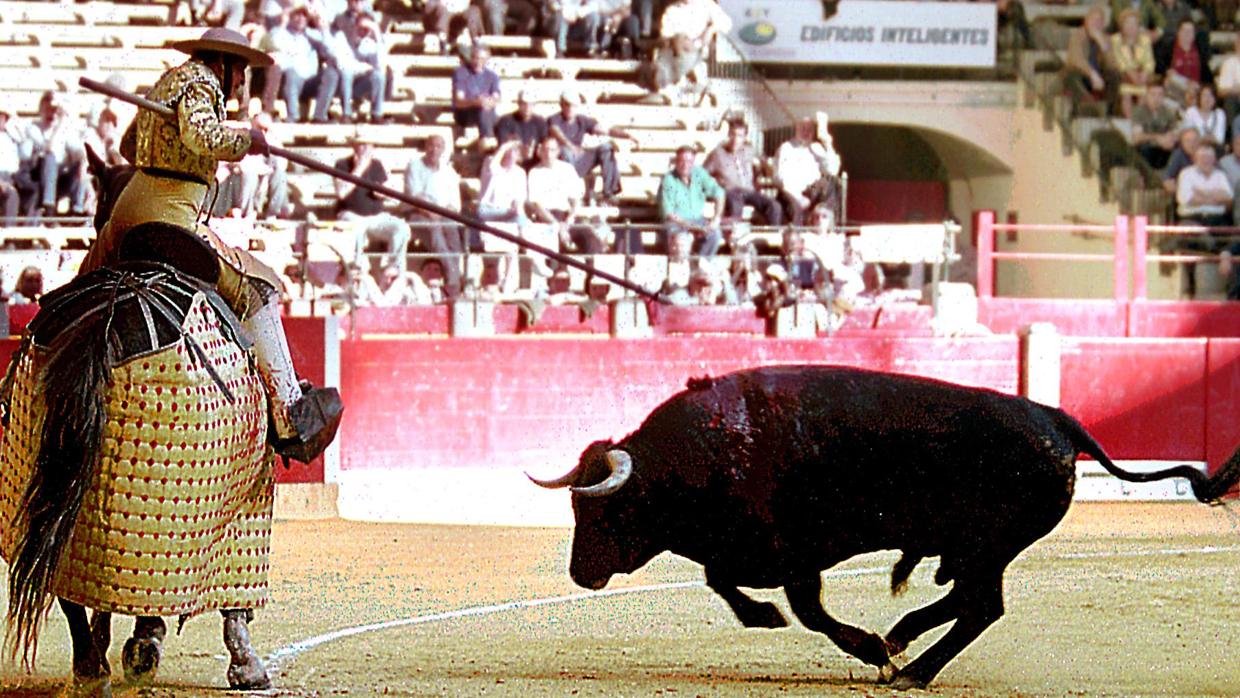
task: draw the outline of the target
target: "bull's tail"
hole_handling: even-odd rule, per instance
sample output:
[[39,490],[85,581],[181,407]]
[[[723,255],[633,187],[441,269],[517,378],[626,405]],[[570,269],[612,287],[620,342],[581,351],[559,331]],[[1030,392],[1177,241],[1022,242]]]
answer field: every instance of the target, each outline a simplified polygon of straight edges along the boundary
[[1095,458],[1107,472],[1118,478],[1133,482],[1150,482],[1178,476],[1189,481],[1194,495],[1200,502],[1213,503],[1233,488],[1240,482],[1240,450],[1236,451],[1211,478],[1188,464],[1146,473],[1135,473],[1122,469],[1111,460],[1100,445],[1077,420],[1061,410],[1048,408],[1060,428],[1069,435],[1074,445],[1081,451]]
[[13,659],[19,656],[28,666],[34,659],[41,622],[52,603],[51,588],[87,491],[95,475],[106,420],[105,404],[109,367],[106,328],[86,323],[71,337],[62,337],[48,356],[37,381],[46,405],[46,416],[31,479],[24,494],[21,509],[26,533],[15,549],[9,573],[8,641]]

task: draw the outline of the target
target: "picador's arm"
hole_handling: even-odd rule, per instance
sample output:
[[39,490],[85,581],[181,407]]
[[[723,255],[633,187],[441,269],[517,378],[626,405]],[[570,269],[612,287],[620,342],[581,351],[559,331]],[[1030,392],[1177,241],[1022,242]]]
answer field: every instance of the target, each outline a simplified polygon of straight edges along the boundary
[[178,102],[177,109],[180,131],[185,145],[192,151],[201,155],[209,155],[219,160],[236,161],[242,158],[250,148],[251,138],[249,130],[228,127],[222,123],[214,110],[211,91],[206,85],[192,84],[186,90],[184,97]]

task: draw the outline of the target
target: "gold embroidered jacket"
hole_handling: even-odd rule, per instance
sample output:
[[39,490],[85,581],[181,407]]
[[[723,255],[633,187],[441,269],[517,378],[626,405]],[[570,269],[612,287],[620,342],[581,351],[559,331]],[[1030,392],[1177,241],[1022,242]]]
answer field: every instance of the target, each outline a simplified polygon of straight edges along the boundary
[[174,108],[177,119],[168,119],[148,110],[140,110],[123,138],[122,153],[139,168],[155,168],[189,175],[205,184],[213,180],[219,160],[236,161],[246,154],[251,142],[249,129],[238,129],[223,125],[225,99],[218,78],[203,64],[190,60],[164,73],[148,93],[147,98]]

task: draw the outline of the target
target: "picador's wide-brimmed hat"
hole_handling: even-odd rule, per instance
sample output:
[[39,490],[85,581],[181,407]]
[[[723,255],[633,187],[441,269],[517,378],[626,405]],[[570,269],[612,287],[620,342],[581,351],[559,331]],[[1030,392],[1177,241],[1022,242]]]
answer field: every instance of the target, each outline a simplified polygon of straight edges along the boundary
[[191,54],[203,51],[212,51],[241,57],[252,67],[265,67],[273,64],[273,58],[265,52],[251,47],[245,36],[238,32],[227,28],[213,28],[206,31],[199,39],[179,41],[172,44],[173,48],[184,53]]

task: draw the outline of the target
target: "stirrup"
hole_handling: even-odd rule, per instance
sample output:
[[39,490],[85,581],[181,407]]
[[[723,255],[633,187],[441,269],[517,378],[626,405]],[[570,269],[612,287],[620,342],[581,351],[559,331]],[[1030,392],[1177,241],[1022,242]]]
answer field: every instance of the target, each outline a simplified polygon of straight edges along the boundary
[[308,463],[321,454],[334,439],[340,423],[344,407],[339,392],[336,388],[307,387],[303,389],[303,396],[289,407],[289,417],[297,432],[296,436],[274,441],[273,446],[276,453],[286,458]]

